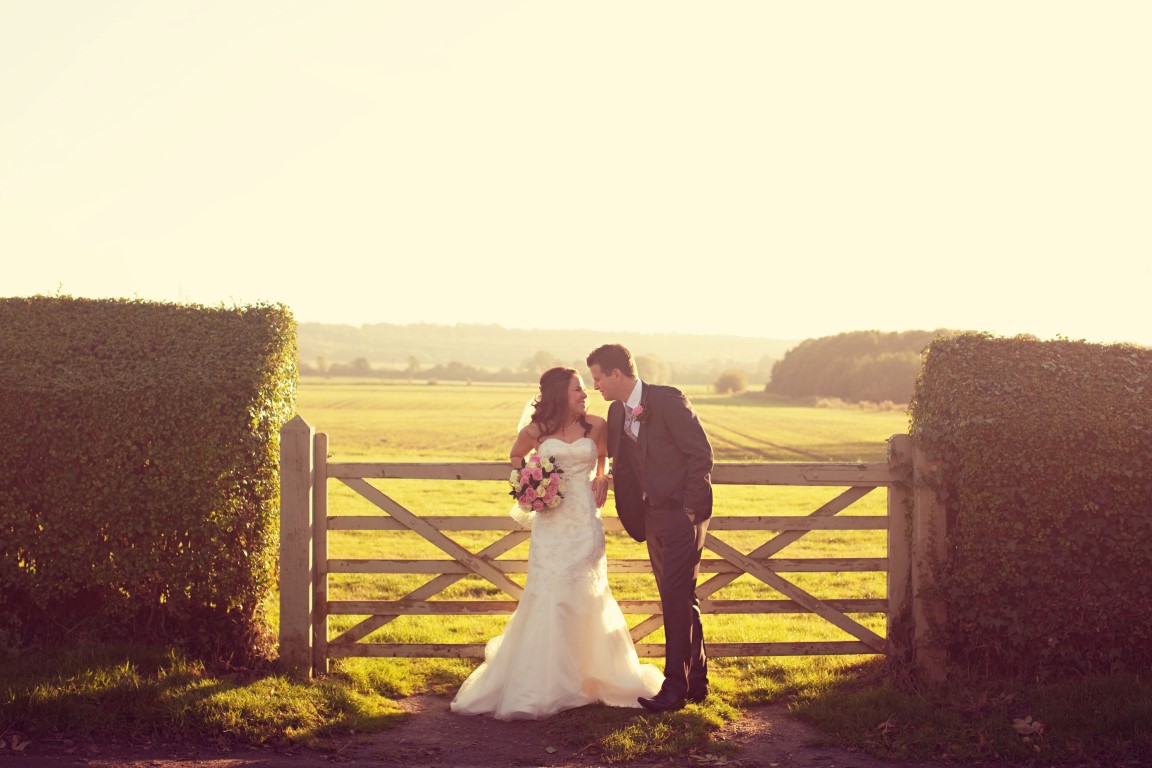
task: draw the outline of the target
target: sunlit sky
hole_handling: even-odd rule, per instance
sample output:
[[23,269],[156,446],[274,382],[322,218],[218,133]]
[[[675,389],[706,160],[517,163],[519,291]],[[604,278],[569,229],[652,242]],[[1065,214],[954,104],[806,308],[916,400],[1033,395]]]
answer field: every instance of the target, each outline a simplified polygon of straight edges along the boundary
[[223,304],[282,302],[304,323],[494,323],[508,327],[690,332],[798,339],[849,331],[953,328],[1152,344],[1148,280],[1152,241],[1152,2],[678,2],[420,1],[167,0],[0,0],[0,296],[50,294]]

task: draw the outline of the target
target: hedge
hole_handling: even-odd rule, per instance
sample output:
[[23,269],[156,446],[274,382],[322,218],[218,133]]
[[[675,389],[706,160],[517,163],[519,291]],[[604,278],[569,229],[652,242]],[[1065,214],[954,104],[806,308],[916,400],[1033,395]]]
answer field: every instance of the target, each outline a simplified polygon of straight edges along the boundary
[[981,333],[936,340],[927,350],[910,409],[912,438],[940,467],[933,481],[947,511],[949,551],[937,574],[949,619],[941,629],[952,661],[982,669],[1032,674],[1147,670],[1152,662],[1152,365],[1152,349],[1127,345],[1098,345],[1069,340],[1041,341],[1028,337],[996,338]]
[[281,305],[213,308],[132,301],[36,297],[0,299],[0,519],[0,636],[12,643],[139,639],[176,643],[206,656],[245,659],[267,651],[270,635],[262,612],[276,579],[278,523],[278,431],[296,409],[296,322]]

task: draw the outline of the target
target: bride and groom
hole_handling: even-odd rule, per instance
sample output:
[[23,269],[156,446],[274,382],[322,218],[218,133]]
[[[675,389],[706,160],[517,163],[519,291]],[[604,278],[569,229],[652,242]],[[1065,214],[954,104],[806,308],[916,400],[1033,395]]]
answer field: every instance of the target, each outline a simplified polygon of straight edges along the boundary
[[[587,391],[579,374],[571,368],[553,368],[543,374],[530,423],[518,433],[509,454],[514,468],[519,470],[533,453],[561,468],[565,481],[560,504],[515,517],[532,526],[526,588],[503,633],[487,643],[484,661],[460,687],[450,708],[461,714],[490,714],[499,719],[540,718],[591,703],[668,712],[705,699],[708,693],[707,662],[695,586],[705,534],[712,509],[712,448],[685,395],[675,389],[639,381],[631,353],[619,344],[598,347],[586,358],[595,387],[610,404],[607,420],[586,412]],[[609,457],[617,512],[626,530],[635,540],[646,542],[662,606],[666,641],[664,674],[653,665],[640,663],[624,617],[609,588],[600,509],[607,499]]]

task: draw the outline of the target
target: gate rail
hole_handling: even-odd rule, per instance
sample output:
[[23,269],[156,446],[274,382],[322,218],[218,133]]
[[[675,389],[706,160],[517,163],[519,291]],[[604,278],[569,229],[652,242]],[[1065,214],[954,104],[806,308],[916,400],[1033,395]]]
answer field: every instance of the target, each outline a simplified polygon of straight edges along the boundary
[[[507,575],[527,572],[526,560],[497,560],[531,535],[508,516],[418,516],[368,482],[372,479],[506,481],[509,469],[505,462],[435,463],[328,462],[327,438],[297,416],[281,431],[281,570],[280,659],[288,670],[300,675],[326,673],[330,659],[348,657],[483,656],[484,643],[435,644],[367,643],[359,641],[401,615],[505,615],[514,612],[522,587]],[[849,641],[709,643],[709,656],[739,656],[904,653],[915,657],[915,646],[926,646],[928,619],[935,607],[915,597],[930,576],[924,544],[936,541],[913,530],[912,452],[908,435],[889,438],[887,463],[718,463],[713,470],[713,484],[844,487],[844,491],[806,516],[715,516],[710,522],[704,548],[717,557],[702,558],[701,574],[713,574],[696,587],[702,613],[813,613],[853,636]],[[326,552],[329,530],[413,531],[450,556],[452,560],[331,559]],[[887,558],[778,558],[773,556],[812,530],[886,530]],[[887,596],[871,599],[819,599],[783,577],[782,572],[887,571]],[[428,574],[433,578],[400,600],[329,600],[327,582],[331,573]],[[663,645],[638,642],[662,626],[659,600],[618,600],[624,613],[650,615],[630,630],[640,657],[663,656]],[[328,480],[343,482],[387,515],[328,515]],[[435,595],[467,576],[480,576],[507,594],[507,600],[432,600]],[[710,597],[746,572],[786,597],[781,600],[723,600]],[[887,515],[835,516],[879,487],[888,489]],[[745,554],[715,535],[724,531],[773,530],[777,535]],[[503,537],[479,552],[471,552],[444,533],[448,531],[508,531]],[[329,639],[328,617],[336,614],[369,616],[337,637]],[[856,621],[848,614],[881,612],[887,615],[886,639]],[[650,573],[648,560],[609,560],[610,573]],[[895,633],[893,624],[902,617],[914,620],[913,633]],[[624,531],[615,516],[602,518],[606,532]]]

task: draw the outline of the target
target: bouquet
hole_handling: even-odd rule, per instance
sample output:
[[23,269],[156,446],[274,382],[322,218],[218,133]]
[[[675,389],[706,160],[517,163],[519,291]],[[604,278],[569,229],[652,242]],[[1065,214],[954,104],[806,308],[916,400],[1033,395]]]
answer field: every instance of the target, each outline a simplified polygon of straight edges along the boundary
[[564,481],[562,477],[563,470],[555,465],[555,457],[542,457],[537,454],[531,454],[525,461],[523,468],[513,471],[509,480],[511,487],[510,494],[521,508],[527,511],[538,512],[556,507],[563,497]]

